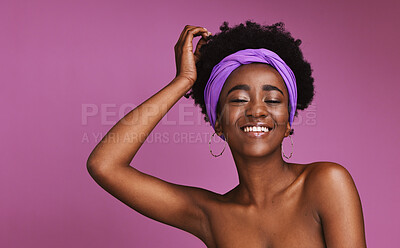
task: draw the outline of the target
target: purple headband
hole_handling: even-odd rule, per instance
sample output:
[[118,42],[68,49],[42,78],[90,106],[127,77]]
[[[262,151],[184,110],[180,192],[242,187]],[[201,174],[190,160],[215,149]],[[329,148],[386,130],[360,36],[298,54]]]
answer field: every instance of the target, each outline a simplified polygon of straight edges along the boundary
[[[290,113],[289,122],[292,127],[292,125],[297,104],[297,93],[296,80],[293,72],[281,58],[275,53],[269,50],[262,48],[258,49],[249,49],[241,50],[228,56],[221,60],[218,64],[214,66],[209,79],[205,87],[204,94],[204,98],[208,117],[213,128],[215,129],[215,124],[217,113],[216,114],[218,100],[219,100],[220,93],[226,80],[232,71],[244,64],[248,64],[256,62],[269,64],[279,72],[285,82],[289,96]],[[222,134],[222,139],[225,139]]]

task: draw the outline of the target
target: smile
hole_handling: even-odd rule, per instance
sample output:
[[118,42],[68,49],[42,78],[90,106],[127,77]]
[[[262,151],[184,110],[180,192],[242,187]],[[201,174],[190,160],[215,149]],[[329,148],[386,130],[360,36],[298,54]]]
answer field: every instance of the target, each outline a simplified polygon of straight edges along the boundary
[[245,134],[246,136],[253,137],[261,137],[268,136],[269,133],[272,129],[268,127],[262,126],[246,126],[241,128],[241,129]]
[[268,132],[271,130],[267,127],[255,126],[252,127],[251,125],[250,127],[248,126],[246,127],[245,128],[244,126],[243,131],[247,133],[248,132]]

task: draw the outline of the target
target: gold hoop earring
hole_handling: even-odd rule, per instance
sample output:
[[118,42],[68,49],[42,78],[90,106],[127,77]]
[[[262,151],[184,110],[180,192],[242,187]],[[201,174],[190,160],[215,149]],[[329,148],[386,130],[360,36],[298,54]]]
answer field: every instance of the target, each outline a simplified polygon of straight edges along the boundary
[[284,152],[283,147],[281,142],[282,154],[286,159],[290,159],[292,157],[293,151],[293,141],[291,137],[291,135],[289,135],[290,140],[291,144],[291,147],[292,149],[290,154],[289,157],[284,154]]
[[211,147],[211,141],[213,137],[216,133],[215,131],[214,134],[211,135],[209,142],[209,148],[211,155],[215,156],[213,157],[218,157],[222,155],[225,150],[226,146],[226,142],[227,143],[225,140],[225,144],[223,149],[220,154],[214,155],[216,154],[213,154]]

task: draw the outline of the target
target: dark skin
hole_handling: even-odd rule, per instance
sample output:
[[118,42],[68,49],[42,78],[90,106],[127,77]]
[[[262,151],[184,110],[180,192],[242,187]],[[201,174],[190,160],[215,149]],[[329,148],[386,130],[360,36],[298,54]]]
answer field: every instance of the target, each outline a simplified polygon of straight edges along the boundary
[[[223,106],[222,115],[217,116],[222,119],[216,121],[216,130],[218,134],[224,134],[228,141],[239,175],[239,184],[233,193],[246,205],[253,205],[262,209],[271,201],[271,197],[288,187],[298,174],[291,170],[295,167],[287,164],[282,158],[281,144],[284,137],[289,135],[290,129],[288,108],[288,94],[284,83],[278,72],[267,64],[254,63],[241,66],[231,73],[222,89],[219,104]],[[244,132],[242,126],[255,126],[257,125],[266,126],[273,128],[266,134],[257,136]],[[230,91],[237,85],[245,86],[247,88]],[[275,86],[269,90],[263,90],[263,86]]]
[[[87,163],[88,172],[98,184],[108,192],[138,212],[153,219],[189,232],[201,239],[209,247],[229,248],[240,247],[275,247],[303,247],[307,248],[336,247],[360,248],[366,247],[361,203],[355,185],[348,171],[339,164],[328,162],[317,162],[309,164],[286,163],[282,158],[281,151],[282,140],[289,135],[290,127],[288,120],[288,94],[282,78],[273,68],[265,64],[251,64],[240,67],[230,75],[223,88],[219,102],[221,109],[216,126],[217,134],[226,136],[236,165],[239,177],[239,183],[235,188],[223,195],[199,188],[173,184],[140,172],[129,164],[151,131],[168,111],[193,85],[196,80],[195,62],[199,59],[199,49],[206,41],[209,34],[205,28],[187,25],[184,29],[175,47],[177,66],[176,78],[161,90],[130,112],[113,127],[91,153]],[[245,133],[240,127],[250,123],[262,123],[273,128],[268,134],[260,135]],[[193,54],[192,41],[195,36],[202,36]],[[231,88],[238,85],[247,85],[247,89],[242,88],[228,93]],[[275,90],[264,90],[262,85],[269,85]]]

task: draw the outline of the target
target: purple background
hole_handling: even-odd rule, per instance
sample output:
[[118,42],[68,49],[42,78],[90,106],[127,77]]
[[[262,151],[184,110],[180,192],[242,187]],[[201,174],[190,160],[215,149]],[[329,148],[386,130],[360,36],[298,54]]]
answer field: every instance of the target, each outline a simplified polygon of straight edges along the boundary
[[[226,19],[231,26],[249,19],[265,24],[283,21],[294,36],[301,39],[303,53],[314,69],[316,96],[311,108],[303,112],[295,122],[294,154],[290,161],[302,163],[324,160],[340,163],[350,171],[358,187],[364,211],[368,247],[397,247],[400,223],[399,169],[398,154],[400,136],[397,124],[400,119],[397,109],[399,85],[399,1],[342,1],[253,1],[226,0],[222,1],[80,1],[0,1],[0,99],[1,103],[0,212],[0,247],[206,247],[199,239],[185,232],[141,216],[103,190],[95,183],[86,170],[87,157],[99,140],[119,118],[170,82],[175,75],[174,46],[185,24],[205,26],[214,34]],[[217,159],[211,156],[208,149],[208,138],[212,132],[190,100],[182,98],[155,129],[151,140],[145,143],[131,164],[142,171],[175,183],[203,187],[223,194],[237,184],[237,176],[229,150]]]

